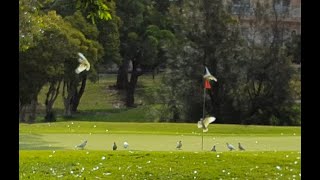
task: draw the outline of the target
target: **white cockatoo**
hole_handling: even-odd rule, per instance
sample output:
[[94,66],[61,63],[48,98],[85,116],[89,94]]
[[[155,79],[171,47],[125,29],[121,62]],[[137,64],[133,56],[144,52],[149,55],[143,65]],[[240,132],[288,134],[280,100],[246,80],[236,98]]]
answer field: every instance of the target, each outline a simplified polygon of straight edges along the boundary
[[123,142],[125,143],[123,145],[125,149],[127,149],[129,145],[127,142]]
[[235,150],[234,146],[228,143],[226,143],[227,147],[230,151]]
[[197,123],[198,128],[202,128],[203,130],[203,132],[207,132],[208,130],[208,125],[213,122],[214,122],[216,118],[211,116],[212,117],[206,117],[205,119],[201,118],[199,122],[198,120],[198,125]]
[[84,142],[80,144],[75,146],[77,148],[84,149],[85,145],[86,147],[87,141],[86,139]]
[[208,69],[209,68],[205,67],[206,71],[206,73],[203,77],[204,79],[209,80],[213,80],[217,82],[217,79],[212,75],[211,74]]
[[88,71],[89,71],[90,67],[90,64],[86,58],[83,54],[79,52],[78,55],[79,56],[78,60],[80,64],[79,65],[75,70],[76,73],[78,74],[85,70]]
[[176,148],[180,150],[182,146],[182,142],[180,141],[178,141],[177,144]]

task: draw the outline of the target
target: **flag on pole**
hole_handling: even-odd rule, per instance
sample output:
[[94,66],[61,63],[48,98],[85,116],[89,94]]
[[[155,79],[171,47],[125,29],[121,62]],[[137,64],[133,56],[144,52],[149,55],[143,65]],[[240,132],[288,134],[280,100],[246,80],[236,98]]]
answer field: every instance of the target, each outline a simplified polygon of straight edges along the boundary
[[211,89],[211,87],[210,82],[206,79],[205,78],[204,87],[206,89]]

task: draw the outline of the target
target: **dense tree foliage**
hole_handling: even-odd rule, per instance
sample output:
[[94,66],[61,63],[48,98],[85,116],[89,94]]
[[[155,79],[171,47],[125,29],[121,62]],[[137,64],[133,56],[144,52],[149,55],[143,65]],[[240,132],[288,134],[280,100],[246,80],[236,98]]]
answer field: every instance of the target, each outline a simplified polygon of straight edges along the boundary
[[[140,76],[152,73],[153,77],[161,70],[163,79],[156,89],[157,94],[150,101],[153,117],[161,121],[180,122],[197,122],[202,116],[211,115],[217,118],[216,122],[223,123],[290,125],[300,124],[300,112],[296,107],[295,100],[299,99],[300,90],[296,84],[299,80],[299,73],[293,64],[301,64],[301,37],[295,31],[291,32],[285,22],[288,13],[276,5],[277,1],[270,1],[270,4],[257,2],[249,6],[245,3],[235,6],[222,0],[64,0],[19,0],[19,103],[20,121],[34,122],[36,116],[37,98],[40,91],[44,86],[48,86],[45,103],[47,121],[54,120],[53,106],[60,92],[62,96],[66,116],[71,116],[76,112],[88,80],[95,82],[98,78],[98,70],[103,72],[110,65],[116,65],[118,69],[115,85],[116,89],[125,93],[124,104],[128,107],[135,107],[135,92]],[[73,71],[78,65],[78,52],[82,52],[87,58],[91,65],[90,71],[77,74]],[[204,67],[208,67],[209,71],[219,80],[210,82],[212,89],[203,89],[203,81]],[[243,19],[250,13],[251,19],[243,24]]]

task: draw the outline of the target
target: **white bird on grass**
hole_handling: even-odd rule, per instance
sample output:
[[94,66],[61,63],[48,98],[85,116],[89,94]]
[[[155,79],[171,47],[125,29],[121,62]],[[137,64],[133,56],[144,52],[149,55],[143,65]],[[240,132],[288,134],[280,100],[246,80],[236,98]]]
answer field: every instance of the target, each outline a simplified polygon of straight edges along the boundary
[[90,67],[90,64],[86,58],[83,54],[79,52],[78,54],[79,56],[78,60],[80,64],[79,65],[75,70],[76,73],[78,74],[85,70],[88,71],[89,71]]
[[208,69],[209,68],[205,67],[206,71],[206,73],[203,77],[204,79],[209,80],[213,80],[217,82],[217,78],[216,78],[212,75],[211,74]]
[[84,149],[85,145],[86,147],[87,141],[86,139],[84,142],[80,144],[75,146],[77,148]]
[[129,145],[127,142],[123,142],[125,143],[123,145],[125,149],[127,149]]
[[201,117],[200,122],[199,120],[197,124],[198,128],[202,128],[203,130],[203,132],[207,132],[208,130],[208,125],[213,122],[214,122],[216,118],[211,116],[212,117],[207,117],[203,120]]
[[182,143],[183,142],[179,141],[178,140],[176,148],[180,150],[181,150],[182,144]]
[[226,143],[228,148],[230,151],[235,150],[234,146],[228,143]]
[[245,150],[241,145],[239,141],[238,146],[238,147],[240,151],[244,151]]

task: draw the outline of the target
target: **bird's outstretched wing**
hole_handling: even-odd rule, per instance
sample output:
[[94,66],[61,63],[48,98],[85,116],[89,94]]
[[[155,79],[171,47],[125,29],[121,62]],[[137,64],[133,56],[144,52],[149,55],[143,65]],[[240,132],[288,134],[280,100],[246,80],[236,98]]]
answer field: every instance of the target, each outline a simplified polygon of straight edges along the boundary
[[82,61],[87,60],[86,58],[82,53],[78,52],[79,58],[78,60],[81,64]]
[[207,132],[208,130],[208,125],[213,122],[214,122],[216,118],[211,116],[212,117],[206,117],[203,121],[202,117],[200,121],[199,120],[197,124],[198,128],[202,128],[203,130],[203,132]]
[[212,117],[206,117],[203,121],[204,126],[207,127],[208,127],[209,124],[215,121],[216,118],[211,116]]
[[80,64],[79,65],[76,69],[75,72],[78,74],[85,70],[88,71],[90,70],[90,64],[86,58],[83,54],[79,52],[78,54],[79,56],[78,60]]

